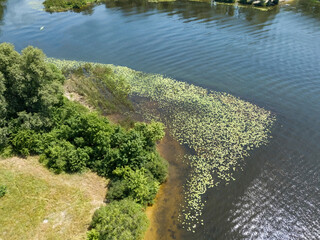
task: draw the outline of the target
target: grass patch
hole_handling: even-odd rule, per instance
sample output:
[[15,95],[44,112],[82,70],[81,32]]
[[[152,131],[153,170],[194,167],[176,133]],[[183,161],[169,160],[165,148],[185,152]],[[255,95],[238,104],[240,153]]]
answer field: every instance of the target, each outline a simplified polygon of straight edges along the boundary
[[103,204],[103,200],[106,192],[105,186],[106,186],[105,180],[92,173],[88,173],[81,175],[66,175],[68,174],[55,175],[39,164],[37,158],[34,157],[26,159],[14,158],[4,160],[0,160],[0,183],[7,185],[7,193],[4,197],[0,199],[0,239],[14,240],[23,239],[85,239],[87,229],[91,221],[91,217],[95,209]]
[[118,77],[115,75],[110,67],[100,66],[93,66],[87,63],[85,66],[70,70],[65,71],[66,78],[68,79],[65,83],[65,92],[70,98],[99,111],[104,114],[110,114],[132,109],[132,105],[128,98],[130,91],[130,86],[124,78]]

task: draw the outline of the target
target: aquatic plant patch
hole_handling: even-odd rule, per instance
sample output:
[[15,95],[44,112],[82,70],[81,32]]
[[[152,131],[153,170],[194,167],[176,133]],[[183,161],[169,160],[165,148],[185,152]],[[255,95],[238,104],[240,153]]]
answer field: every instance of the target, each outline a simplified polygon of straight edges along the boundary
[[[243,163],[244,158],[248,156],[251,150],[255,149],[262,145],[267,143],[270,136],[270,128],[275,120],[274,116],[268,111],[255,105],[228,94],[211,91],[203,88],[168,78],[161,75],[147,74],[123,67],[108,65],[114,70],[115,74],[125,78],[131,86],[131,95],[144,97],[156,103],[161,112],[161,117],[150,111],[145,112],[149,118],[163,121],[180,144],[184,144],[194,150],[194,154],[186,156],[191,168],[191,172],[185,187],[185,201],[180,218],[181,224],[189,231],[194,231],[199,225],[203,224],[201,217],[204,205],[202,197],[207,190],[220,184],[225,184],[234,179],[233,174]],[[78,62],[47,59],[61,68],[75,68],[84,63]]]

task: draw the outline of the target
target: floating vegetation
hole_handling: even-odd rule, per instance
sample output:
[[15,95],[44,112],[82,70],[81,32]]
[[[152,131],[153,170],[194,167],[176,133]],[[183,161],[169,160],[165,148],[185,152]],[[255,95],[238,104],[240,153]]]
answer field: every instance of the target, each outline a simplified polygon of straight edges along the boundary
[[[156,102],[161,114],[161,119],[167,126],[173,135],[180,143],[186,145],[193,150],[194,154],[186,156],[192,170],[185,186],[185,201],[180,218],[182,225],[189,231],[194,232],[198,225],[204,225],[201,217],[204,204],[201,196],[209,189],[222,183],[228,184],[233,179],[233,174],[252,150],[268,142],[271,125],[275,119],[270,112],[255,105],[228,94],[211,91],[186,83],[163,77],[162,75],[147,74],[123,67],[108,65],[120,76],[125,78],[131,86],[131,95],[144,97]],[[48,59],[60,67],[77,67],[84,63],[79,62]],[[149,111],[149,118],[159,118],[154,114]]]

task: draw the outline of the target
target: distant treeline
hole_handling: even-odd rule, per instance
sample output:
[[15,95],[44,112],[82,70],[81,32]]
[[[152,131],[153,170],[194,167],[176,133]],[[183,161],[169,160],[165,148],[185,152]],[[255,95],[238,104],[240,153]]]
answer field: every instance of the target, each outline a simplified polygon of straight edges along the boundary
[[45,7],[46,11],[51,12],[58,12],[72,10],[78,11],[82,10],[87,7],[96,3],[98,3],[102,1],[100,0],[45,0],[43,3]]
[[[46,0],[42,3],[45,7],[45,10],[49,12],[59,12],[71,10],[77,12],[84,11],[98,3],[104,2],[100,0]],[[215,2],[226,3],[228,4],[237,2],[241,4],[250,5],[261,7],[271,6],[279,4],[279,0],[217,0],[213,1],[207,0],[197,0],[200,2],[211,3]],[[104,1],[110,3],[115,2],[115,4],[121,3],[119,4],[125,3],[126,1],[130,4],[139,4],[148,5],[148,3],[153,4],[157,3],[162,4],[169,4],[176,1],[174,0],[170,0],[166,1],[160,0],[156,0],[132,1],[124,0],[124,1],[116,1],[112,0],[110,1]],[[313,1],[319,1],[315,0]]]

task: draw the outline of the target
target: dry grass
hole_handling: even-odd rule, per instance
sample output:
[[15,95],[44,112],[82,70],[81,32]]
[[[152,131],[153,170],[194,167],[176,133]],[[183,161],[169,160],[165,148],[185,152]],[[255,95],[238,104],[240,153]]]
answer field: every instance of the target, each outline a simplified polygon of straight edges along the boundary
[[90,223],[94,210],[102,205],[106,192],[106,180],[97,176],[96,174],[89,172],[82,174],[69,175],[65,174],[55,175],[39,164],[37,157],[32,157],[25,159],[15,157],[10,159],[0,160],[0,183],[6,185],[8,189],[8,193],[0,201],[0,240],[41,239],[85,239],[87,229]]

